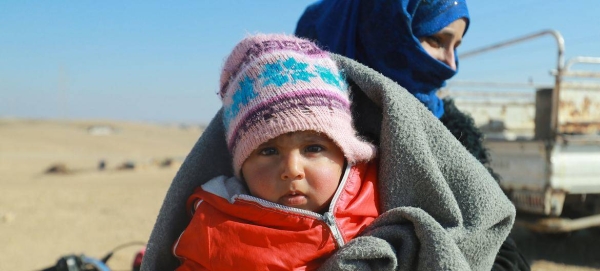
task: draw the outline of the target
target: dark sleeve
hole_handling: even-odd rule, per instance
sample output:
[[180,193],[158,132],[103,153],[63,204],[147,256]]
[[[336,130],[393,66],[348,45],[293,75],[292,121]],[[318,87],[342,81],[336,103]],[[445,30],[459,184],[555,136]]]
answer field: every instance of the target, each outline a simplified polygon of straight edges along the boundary
[[518,249],[515,242],[509,236],[503,243],[495,259],[494,263],[492,267],[492,271],[521,271],[530,270],[530,265]]

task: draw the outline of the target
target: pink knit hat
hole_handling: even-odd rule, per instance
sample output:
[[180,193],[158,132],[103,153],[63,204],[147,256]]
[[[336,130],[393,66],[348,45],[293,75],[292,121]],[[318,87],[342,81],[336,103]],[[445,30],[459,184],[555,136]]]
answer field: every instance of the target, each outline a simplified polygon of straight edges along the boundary
[[357,132],[353,127],[348,94],[348,87],[337,66],[327,53],[319,48],[312,42],[292,36],[279,34],[258,34],[246,38],[237,45],[226,61],[220,78],[220,94],[223,104],[224,125],[226,130],[226,141],[233,158],[234,173],[239,176],[242,164],[255,148],[263,143],[278,136],[289,132],[311,130],[325,134],[339,146],[348,162],[352,163],[371,160],[377,152],[374,146],[358,137]]

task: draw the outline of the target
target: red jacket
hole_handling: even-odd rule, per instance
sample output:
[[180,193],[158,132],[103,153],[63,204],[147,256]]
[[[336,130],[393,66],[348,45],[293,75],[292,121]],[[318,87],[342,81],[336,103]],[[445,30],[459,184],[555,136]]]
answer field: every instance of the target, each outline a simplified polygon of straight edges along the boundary
[[240,181],[234,178],[217,177],[198,188],[188,200],[188,207],[193,213],[192,220],[174,245],[173,252],[181,261],[180,270],[315,270],[338,248],[356,236],[379,215],[378,200],[376,193],[377,163],[371,162],[348,167],[327,212],[322,215],[314,212],[288,207],[243,194],[244,188]]

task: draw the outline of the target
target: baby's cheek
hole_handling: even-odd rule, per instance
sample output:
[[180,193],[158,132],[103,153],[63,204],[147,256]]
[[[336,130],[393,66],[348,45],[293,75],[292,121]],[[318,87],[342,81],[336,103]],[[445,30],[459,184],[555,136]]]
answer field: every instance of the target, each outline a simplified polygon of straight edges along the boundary
[[314,171],[314,180],[313,185],[317,191],[331,191],[335,192],[340,181],[341,177],[341,169],[332,168],[324,167],[320,167]]
[[269,200],[273,200],[273,195],[277,193],[274,192],[274,171],[268,167],[266,168],[257,167],[245,172],[244,179],[252,195],[264,199]]

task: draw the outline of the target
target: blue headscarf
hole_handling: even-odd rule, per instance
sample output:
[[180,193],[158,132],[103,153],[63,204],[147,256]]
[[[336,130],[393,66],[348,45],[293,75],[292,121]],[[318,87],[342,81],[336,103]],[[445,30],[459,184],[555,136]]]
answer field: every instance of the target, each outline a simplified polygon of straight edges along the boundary
[[[468,28],[469,16],[465,0],[323,0],[309,6],[298,22],[295,35],[314,40],[326,50],[354,59],[370,67],[395,81],[404,87],[431,110],[436,117],[440,118],[444,112],[443,101],[436,96],[437,90],[444,86],[446,80],[454,76],[456,72],[447,65],[431,57],[420,44],[418,38],[432,35],[459,18],[466,18]],[[455,64],[458,68],[458,57]]]

